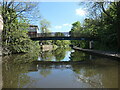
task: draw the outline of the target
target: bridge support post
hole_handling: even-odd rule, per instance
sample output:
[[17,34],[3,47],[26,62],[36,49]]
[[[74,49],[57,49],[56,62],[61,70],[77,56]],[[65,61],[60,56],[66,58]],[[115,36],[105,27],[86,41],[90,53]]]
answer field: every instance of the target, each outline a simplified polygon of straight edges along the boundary
[[89,48],[92,49],[93,49],[93,41],[89,41]]
[[92,55],[89,55],[89,59],[92,60]]
[[42,45],[43,45],[42,41],[39,41],[40,49],[42,49]]
[[39,41],[39,45],[42,46],[42,41]]

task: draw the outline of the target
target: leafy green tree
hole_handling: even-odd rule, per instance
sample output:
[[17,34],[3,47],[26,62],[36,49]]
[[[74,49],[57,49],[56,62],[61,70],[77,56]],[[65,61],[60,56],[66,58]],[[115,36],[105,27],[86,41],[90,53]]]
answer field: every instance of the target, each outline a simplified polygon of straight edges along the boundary
[[29,52],[33,50],[34,49],[39,50],[39,46],[38,42],[35,42],[31,41],[27,34],[27,32],[23,30],[20,30],[20,28],[24,28],[26,27],[27,29],[27,24],[23,24],[26,23],[24,19],[23,18],[21,23],[20,19],[21,20],[20,18],[18,21],[17,17],[18,19],[18,14],[15,9],[14,10],[11,6],[10,8],[11,4],[15,4],[12,2],[11,3],[5,2],[7,3],[3,3],[2,9],[2,13],[4,25],[3,30],[2,37],[3,35],[3,47],[4,49],[3,54],[18,53]]
[[45,19],[44,19],[40,21],[41,31],[41,33],[50,33],[50,29],[49,31],[50,26],[50,22]]
[[[83,28],[78,20],[77,22],[73,23],[72,26],[71,31],[69,32],[71,37],[83,37],[91,35],[86,31],[84,30],[84,26]],[[88,48],[88,41],[80,40],[82,41],[76,40],[71,40],[71,44],[77,46],[84,48]]]
[[[26,2],[28,3],[22,2],[15,2],[12,0],[8,1],[2,0],[4,1],[0,2],[1,9],[1,13],[3,18],[4,27],[3,28],[3,32],[4,36],[3,40],[7,42],[5,43],[9,42],[9,40],[4,38],[8,35],[7,30],[9,33],[11,29],[16,27],[16,29],[18,29],[18,25],[12,25],[16,23],[14,22],[18,22],[18,18],[21,19],[26,18],[24,17],[28,17],[28,15],[30,11],[31,11],[37,6],[37,3],[32,3]],[[33,11],[31,14],[32,15],[29,15],[30,16],[32,16]],[[35,21],[35,18],[34,19]]]
[[[97,41],[94,41],[94,47],[95,49],[108,50],[113,50],[111,51],[119,50],[120,48],[120,29],[119,31],[120,25],[120,14],[119,16],[120,12],[120,8],[118,8],[120,5],[120,1],[118,2],[108,2],[110,3],[104,2],[91,2],[86,4],[87,3],[82,4],[83,5],[85,4],[85,6],[88,5],[91,7],[88,7],[89,14],[88,14],[89,16],[90,17],[85,19],[81,29],[82,30],[75,28],[78,27],[79,29],[80,25],[78,22],[76,22],[74,23],[72,28],[70,32],[71,36],[75,35],[72,33],[77,32],[79,35],[78,36],[92,37],[98,39]],[[88,48],[89,42],[85,41],[73,41],[75,40],[71,41],[71,43],[74,45],[78,45],[78,47],[80,43],[80,47],[84,48]],[[79,25],[79,28],[78,26],[76,25]]]
[[93,37],[97,36],[98,32],[97,34],[97,29],[98,21],[100,20],[96,19],[98,20],[91,19],[87,19],[87,17],[84,21],[83,26],[83,31],[81,32],[82,34],[83,35],[87,37]]
[[79,37],[80,36],[80,32],[82,29],[81,25],[79,21],[78,21],[72,24],[72,26],[71,31],[69,32],[71,37]]
[[64,34],[60,32],[56,32],[55,35],[55,37],[59,37],[66,36]]
[[[107,43],[109,46],[109,48],[113,48],[116,49],[117,47],[117,50],[120,50],[120,29],[119,31],[120,25],[120,1],[117,2],[98,2],[88,3],[89,7],[90,5],[89,10],[91,15],[90,18],[92,18],[96,21],[99,21],[98,26],[95,25],[95,26],[97,29],[98,36],[102,37],[101,38],[101,42],[104,43],[105,47]],[[100,20],[96,20],[96,18],[98,19]]]
[[[51,31],[48,29],[52,26],[50,26],[50,22],[45,19],[44,19],[40,21],[41,33],[41,35],[47,37],[51,36]],[[40,41],[44,44],[51,44],[52,42],[52,40],[48,40],[44,41]]]
[[5,49],[7,47],[11,52],[12,53],[19,53],[26,52],[30,52],[36,48],[38,48],[35,50],[39,49],[39,45],[38,42],[37,42],[30,40],[30,39],[27,35],[26,33],[28,32],[17,30],[12,31],[14,32],[10,32],[8,36],[10,35],[11,38],[9,39],[12,40],[8,43],[6,44],[8,45],[4,44],[5,46],[4,45]]

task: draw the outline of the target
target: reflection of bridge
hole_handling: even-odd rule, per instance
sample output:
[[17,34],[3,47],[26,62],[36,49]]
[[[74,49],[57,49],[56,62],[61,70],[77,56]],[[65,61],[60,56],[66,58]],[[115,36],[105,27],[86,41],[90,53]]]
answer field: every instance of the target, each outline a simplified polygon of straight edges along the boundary
[[64,33],[60,32],[63,34],[59,34],[61,35],[54,33],[56,32],[51,32],[53,33],[41,33],[33,34],[29,34],[30,38],[35,41],[44,40],[87,40],[91,41],[92,40],[97,40],[95,39],[97,38],[93,37],[82,35],[75,33],[70,35],[69,32],[62,32]]

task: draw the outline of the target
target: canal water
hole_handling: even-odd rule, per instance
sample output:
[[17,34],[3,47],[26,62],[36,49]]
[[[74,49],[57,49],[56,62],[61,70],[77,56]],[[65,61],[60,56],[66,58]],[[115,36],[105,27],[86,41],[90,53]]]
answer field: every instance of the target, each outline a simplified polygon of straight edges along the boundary
[[[15,55],[7,56],[3,57],[2,72],[3,82],[3,88],[118,88],[118,66],[119,62],[117,61],[106,58],[99,57],[94,55],[87,54],[82,52],[73,50],[69,48],[58,48],[58,49],[50,51],[41,51],[39,55],[32,53],[34,54],[27,54]],[[80,63],[70,64],[62,65],[64,64],[42,64],[32,63],[32,61],[77,61],[81,61]]]

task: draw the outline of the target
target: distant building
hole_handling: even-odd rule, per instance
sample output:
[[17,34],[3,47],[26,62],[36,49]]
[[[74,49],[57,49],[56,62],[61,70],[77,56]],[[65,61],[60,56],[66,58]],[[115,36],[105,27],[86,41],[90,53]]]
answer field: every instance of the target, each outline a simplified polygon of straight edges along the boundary
[[21,24],[21,28],[20,26],[19,30],[23,30],[27,31],[27,34],[31,37],[32,36],[36,36],[38,31],[39,31],[39,29],[37,25],[30,25],[25,23],[24,22],[22,26]]
[[29,25],[28,30],[28,34],[37,34],[37,32],[39,29],[37,25]]

